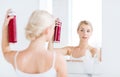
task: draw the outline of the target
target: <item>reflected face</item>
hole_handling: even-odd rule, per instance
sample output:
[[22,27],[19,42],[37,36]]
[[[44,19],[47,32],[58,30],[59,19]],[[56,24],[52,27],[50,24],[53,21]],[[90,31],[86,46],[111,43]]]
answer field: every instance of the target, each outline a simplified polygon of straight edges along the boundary
[[87,25],[83,24],[79,27],[78,31],[77,31],[81,40],[88,40],[92,34],[92,29],[90,25]]

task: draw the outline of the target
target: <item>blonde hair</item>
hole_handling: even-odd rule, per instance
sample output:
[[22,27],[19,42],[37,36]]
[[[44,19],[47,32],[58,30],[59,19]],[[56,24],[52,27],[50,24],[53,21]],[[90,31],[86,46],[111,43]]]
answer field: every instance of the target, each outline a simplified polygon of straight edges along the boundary
[[55,21],[54,17],[46,11],[42,10],[35,10],[31,15],[29,19],[28,23],[25,29],[26,37],[27,39],[32,40],[36,38],[37,37],[42,35],[43,30],[49,26],[54,25]]
[[93,29],[92,24],[88,21],[84,20],[80,22],[78,26],[77,31],[79,30],[80,26],[84,24],[85,25],[89,25],[90,26],[92,31],[93,31]]

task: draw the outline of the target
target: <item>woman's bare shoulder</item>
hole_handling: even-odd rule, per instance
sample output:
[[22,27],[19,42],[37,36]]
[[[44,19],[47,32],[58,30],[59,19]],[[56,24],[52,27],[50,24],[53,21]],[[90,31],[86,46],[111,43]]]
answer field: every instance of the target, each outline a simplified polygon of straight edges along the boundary
[[67,55],[71,55],[72,51],[77,47],[75,46],[67,46],[62,49],[65,49],[67,51]]
[[91,46],[89,46],[89,48],[92,54],[93,55],[99,52],[100,50],[101,49]]
[[98,50],[98,48],[97,47],[89,46],[89,50],[94,51],[94,52]]

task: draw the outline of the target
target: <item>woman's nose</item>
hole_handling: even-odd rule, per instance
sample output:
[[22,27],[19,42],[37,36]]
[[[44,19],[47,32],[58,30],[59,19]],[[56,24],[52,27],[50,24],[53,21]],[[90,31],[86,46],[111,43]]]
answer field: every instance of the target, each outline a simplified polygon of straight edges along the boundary
[[87,31],[82,32],[86,35],[87,33]]

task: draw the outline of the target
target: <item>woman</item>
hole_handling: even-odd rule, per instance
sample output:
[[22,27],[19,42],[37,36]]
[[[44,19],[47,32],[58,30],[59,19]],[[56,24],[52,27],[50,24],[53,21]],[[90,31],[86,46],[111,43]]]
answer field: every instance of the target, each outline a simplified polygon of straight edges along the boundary
[[[49,41],[52,37],[50,36],[53,35],[54,31],[54,27],[55,21],[53,16],[47,12],[46,11],[36,10],[32,13],[30,17],[27,25],[25,30],[26,32],[26,36],[30,41],[30,42],[29,46],[25,49],[21,51],[11,50],[8,41],[8,29],[7,31],[9,21],[13,18],[12,16],[8,17],[8,13],[10,12],[10,8],[7,12],[7,14],[3,25],[2,36],[2,50],[5,58],[8,62],[12,64],[15,69],[16,72],[19,77],[67,77],[66,64],[64,60],[63,56],[59,55],[61,54],[57,54],[54,52],[47,52],[50,51],[46,49],[46,47],[45,43]],[[62,67],[61,65],[62,63]]]
[[[57,52],[62,54],[64,55],[68,55],[71,57],[67,60],[68,62],[68,73],[73,76],[74,75],[74,77],[92,77],[92,75],[94,75],[97,70],[95,71],[94,67],[95,69],[96,65],[94,65],[98,63],[102,60],[101,59],[100,49],[98,49],[94,47],[90,46],[88,42],[90,37],[91,37],[93,30],[91,23],[89,21],[83,20],[85,21],[81,21],[78,26],[77,31],[78,34],[80,39],[79,44],[78,46],[68,46],[61,48],[53,48],[53,41],[50,41],[49,44],[49,49],[52,50],[57,51]],[[74,63],[74,67],[73,65]],[[72,64],[72,68],[71,66]],[[69,67],[70,65],[70,69]],[[73,74],[71,74],[72,72]]]
[[[79,44],[78,46],[68,46],[61,48],[54,48],[55,51],[59,51],[58,52],[63,54],[64,55],[70,55],[70,60],[75,61],[86,61],[84,60],[88,59],[92,58],[90,59],[94,58],[98,61],[101,61],[101,58],[100,49],[90,46],[88,42],[90,37],[91,37],[93,30],[93,28],[90,22],[85,20],[83,21],[81,21],[78,26],[77,31],[78,34],[80,39]],[[51,40],[49,43],[49,49],[53,49],[53,43]]]

